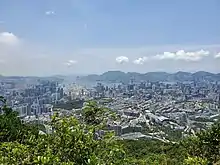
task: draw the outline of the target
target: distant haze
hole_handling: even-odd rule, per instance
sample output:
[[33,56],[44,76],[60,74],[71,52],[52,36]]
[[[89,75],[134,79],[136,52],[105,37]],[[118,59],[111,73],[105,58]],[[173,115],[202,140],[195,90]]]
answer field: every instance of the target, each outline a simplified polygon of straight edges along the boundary
[[155,71],[175,72],[180,71],[194,72],[202,70],[215,73],[220,72],[220,16],[220,1],[216,0],[203,1],[199,0],[186,0],[182,1],[172,0],[169,3],[164,1],[140,0],[136,1],[116,0],[103,1],[97,0],[59,0],[47,1],[43,0],[31,1],[1,0],[0,3],[0,74],[5,75],[21,75],[38,76],[61,75],[86,74],[99,74],[111,70],[120,70],[126,72],[139,72],[143,73]]

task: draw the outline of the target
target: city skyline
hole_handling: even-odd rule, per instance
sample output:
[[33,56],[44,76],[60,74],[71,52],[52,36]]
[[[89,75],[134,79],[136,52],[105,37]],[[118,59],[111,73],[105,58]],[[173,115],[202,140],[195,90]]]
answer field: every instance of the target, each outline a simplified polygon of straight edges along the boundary
[[26,0],[19,1],[3,0],[0,3],[0,66],[1,74],[6,75],[19,75],[24,76],[28,75],[43,76],[58,74],[90,74],[94,73],[99,74],[109,70],[119,70],[127,72],[142,72],[159,71],[172,72],[183,71],[194,72],[203,70],[216,73],[220,71],[220,35],[218,30],[219,22],[217,6],[219,2],[215,0],[201,2],[197,0],[192,2],[188,0],[183,2],[178,2],[171,0],[167,3],[158,0],[153,2],[149,0],[127,1],[123,0],[119,2],[114,0],[106,2],[98,0],[91,1],[85,0],[67,0],[65,1],[53,0],[31,2]]

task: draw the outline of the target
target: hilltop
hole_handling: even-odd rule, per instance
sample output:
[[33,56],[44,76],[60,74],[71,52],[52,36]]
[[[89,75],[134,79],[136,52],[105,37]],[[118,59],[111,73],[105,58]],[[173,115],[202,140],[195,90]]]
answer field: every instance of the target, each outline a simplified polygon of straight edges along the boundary
[[108,71],[100,75],[95,74],[91,75],[84,76],[79,78],[79,81],[95,82],[96,81],[108,82],[117,83],[124,82],[122,83],[127,83],[132,79],[133,79],[138,82],[141,81],[172,81],[176,82],[181,81],[199,81],[203,80],[208,81],[220,81],[220,73],[216,74],[208,72],[202,71],[194,72],[196,73],[184,72],[180,71],[175,73],[159,72],[149,72],[145,73],[129,72],[126,73],[121,71]]

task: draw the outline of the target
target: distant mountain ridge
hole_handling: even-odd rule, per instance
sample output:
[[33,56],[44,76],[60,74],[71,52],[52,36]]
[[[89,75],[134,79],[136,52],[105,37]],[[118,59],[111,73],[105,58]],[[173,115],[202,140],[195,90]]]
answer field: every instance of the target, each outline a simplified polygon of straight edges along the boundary
[[93,74],[93,75],[84,76],[79,78],[79,81],[86,81],[90,82],[99,81],[107,82],[120,83],[120,82],[127,83],[132,79],[134,79],[136,81],[176,81],[174,82],[181,81],[199,81],[203,80],[208,81],[220,81],[220,73],[216,74],[208,72],[202,71],[194,72],[196,73],[184,72],[180,71],[175,73],[159,72],[149,72],[142,74],[143,73],[131,72],[127,72],[127,73],[120,71],[108,71],[100,75]]

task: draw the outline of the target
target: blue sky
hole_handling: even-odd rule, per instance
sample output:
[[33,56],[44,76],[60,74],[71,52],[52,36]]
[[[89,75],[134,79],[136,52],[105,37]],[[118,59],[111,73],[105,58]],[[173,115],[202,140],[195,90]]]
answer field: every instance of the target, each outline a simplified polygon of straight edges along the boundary
[[[5,47],[0,46],[3,51],[4,57],[0,56],[2,63],[16,58],[25,59],[16,64],[16,59],[13,63],[17,68],[21,63],[26,64],[20,71],[18,68],[4,70],[3,73],[8,74],[34,74],[39,75],[60,73],[64,74],[73,73],[87,73],[92,72],[96,73],[108,70],[140,71],[140,72],[156,70],[159,68],[152,65],[150,68],[146,61],[150,61],[156,65],[165,65],[159,69],[161,70],[172,72],[179,70],[195,71],[204,69],[215,72],[220,71],[218,65],[219,61],[208,59],[209,63],[204,66],[202,59],[194,60],[192,64],[187,60],[181,57],[177,60],[173,61],[171,57],[165,59],[165,61],[157,60],[147,60],[150,56],[154,56],[168,52],[176,52],[180,50],[184,50],[185,54],[180,56],[189,55],[187,52],[199,52],[200,48],[209,51],[210,56],[218,55],[220,42],[220,0],[186,0],[182,1],[172,0],[99,0],[39,0],[35,1],[25,0],[0,0],[0,33],[10,33],[21,42],[20,47],[13,51],[8,52]],[[42,66],[42,70],[36,66],[30,65],[32,57],[39,60]],[[147,57],[141,65],[134,65],[134,61],[145,56]],[[125,61],[117,63],[115,60],[119,56],[123,56]],[[51,62],[55,65],[45,63],[45,58],[49,59],[54,58]],[[186,61],[190,64],[190,68],[184,68]],[[62,61],[66,62],[67,66],[63,65]],[[106,64],[99,64],[105,60]],[[170,69],[170,62],[174,64]],[[6,40],[4,36],[1,38]],[[43,55],[44,59],[40,59]],[[110,64],[106,65],[107,61]],[[82,68],[83,65],[87,66]]]

